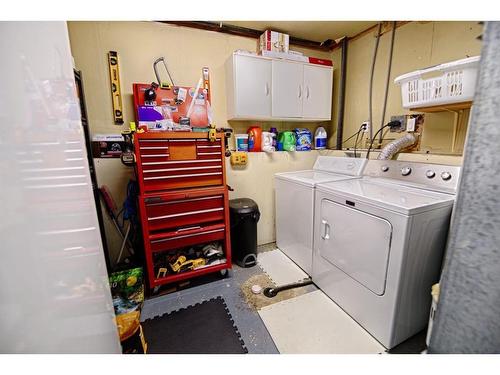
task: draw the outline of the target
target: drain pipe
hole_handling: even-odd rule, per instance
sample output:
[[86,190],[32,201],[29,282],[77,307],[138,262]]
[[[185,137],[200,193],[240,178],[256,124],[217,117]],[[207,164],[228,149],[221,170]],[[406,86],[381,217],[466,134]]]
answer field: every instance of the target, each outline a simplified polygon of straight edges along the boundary
[[269,287],[264,289],[263,293],[266,297],[271,298],[275,297],[279,292],[291,289],[293,289],[313,284],[313,282],[311,278],[306,278],[301,281],[276,287]]
[[342,150],[343,138],[344,116],[345,102],[346,80],[347,58],[348,38],[344,37],[341,42],[342,49],[341,52],[341,71],[339,87],[338,113],[337,120],[337,131],[336,150]]
[[379,160],[390,160],[397,153],[401,150],[405,148],[409,147],[416,143],[417,139],[412,133],[407,133],[406,135],[398,139],[391,142],[384,147],[380,152],[377,158]]

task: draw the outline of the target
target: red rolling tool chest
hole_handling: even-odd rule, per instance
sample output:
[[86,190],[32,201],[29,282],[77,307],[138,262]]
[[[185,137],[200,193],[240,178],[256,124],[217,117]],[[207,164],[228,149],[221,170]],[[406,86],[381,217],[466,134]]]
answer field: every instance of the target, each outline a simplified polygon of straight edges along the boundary
[[[229,224],[228,191],[225,183],[224,134],[218,133],[216,140],[212,142],[208,140],[208,132],[147,132],[134,134],[134,143],[138,181],[140,186],[139,207],[143,233],[149,285],[150,288],[213,272],[219,272],[231,268],[230,229]],[[210,265],[204,265],[182,272],[175,272],[167,266],[161,266],[157,258],[166,257],[190,246],[206,244],[218,240],[222,245],[225,261]],[[160,267],[166,268],[169,272],[160,275]]]

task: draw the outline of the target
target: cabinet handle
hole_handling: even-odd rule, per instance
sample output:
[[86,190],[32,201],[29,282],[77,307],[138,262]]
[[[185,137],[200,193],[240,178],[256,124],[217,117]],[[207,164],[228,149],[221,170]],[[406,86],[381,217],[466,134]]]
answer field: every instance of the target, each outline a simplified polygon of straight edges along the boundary
[[306,98],[308,99],[310,95],[309,86],[306,86]]
[[159,220],[169,219],[178,217],[194,215],[222,211],[225,209],[222,207],[218,207],[220,208],[215,208],[203,210],[192,211],[184,212],[173,214],[161,216],[152,217],[148,217],[148,221]]
[[323,228],[323,232],[321,236],[321,237],[323,240],[327,240],[330,239],[330,226],[326,220],[322,220],[321,225],[322,223]]
[[187,230],[201,229],[201,226],[199,225],[195,226],[194,226],[182,228],[179,229],[175,232],[189,231]]
[[267,82],[265,84],[265,95],[268,96],[269,96],[269,86]]
[[225,231],[225,230],[226,229],[222,228],[220,229],[216,229],[203,232],[199,233],[195,233],[184,235],[161,239],[151,241],[152,245],[154,243],[158,243],[167,241],[176,240],[197,236],[203,235],[220,232]]
[[143,180],[148,180],[167,179],[181,178],[200,177],[205,176],[222,175],[222,172],[216,172],[214,173],[200,173],[194,174],[174,175],[165,176],[149,177],[144,177]]
[[300,84],[298,87],[298,98],[301,98],[302,96],[302,88]]

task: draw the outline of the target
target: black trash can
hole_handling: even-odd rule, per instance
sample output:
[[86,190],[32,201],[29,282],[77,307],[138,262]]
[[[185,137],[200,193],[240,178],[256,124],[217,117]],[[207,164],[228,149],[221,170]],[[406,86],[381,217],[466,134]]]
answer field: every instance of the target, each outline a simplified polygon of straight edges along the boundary
[[230,214],[231,236],[231,248],[233,261],[241,267],[253,267],[257,262],[257,223],[260,217],[258,205],[251,199],[247,198],[234,199],[229,201]]

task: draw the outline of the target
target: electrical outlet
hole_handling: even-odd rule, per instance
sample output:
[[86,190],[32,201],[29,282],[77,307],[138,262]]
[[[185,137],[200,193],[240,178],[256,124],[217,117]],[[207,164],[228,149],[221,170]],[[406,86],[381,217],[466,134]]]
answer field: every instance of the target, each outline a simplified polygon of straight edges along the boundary
[[413,118],[409,118],[407,122],[407,126],[406,131],[409,132],[415,132],[416,128],[416,118],[412,117]]
[[400,115],[396,116],[391,116],[391,122],[394,121],[399,121],[401,125],[398,127],[392,127],[390,128],[390,132],[402,132],[406,130],[407,119],[407,115]]
[[364,121],[366,122],[363,122],[361,126],[362,132],[367,133],[369,132],[370,128],[370,122],[368,121]]

